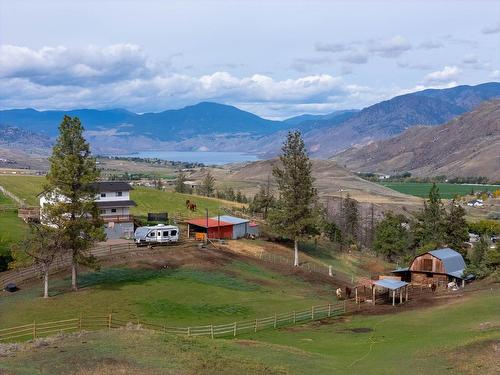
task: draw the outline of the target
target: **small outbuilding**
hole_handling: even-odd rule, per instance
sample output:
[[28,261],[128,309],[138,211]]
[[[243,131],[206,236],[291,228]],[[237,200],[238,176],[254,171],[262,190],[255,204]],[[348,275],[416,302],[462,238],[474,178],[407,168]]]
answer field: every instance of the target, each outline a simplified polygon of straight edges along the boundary
[[433,250],[415,257],[408,268],[400,268],[391,272],[397,275],[401,276],[402,280],[422,284],[444,284],[453,281],[465,280],[464,271],[466,267],[465,262],[461,254],[450,248],[440,248],[442,249]]
[[232,224],[232,235],[231,239],[237,239],[246,237],[250,235],[257,236],[258,234],[258,224],[254,223],[249,220],[233,216],[227,215],[218,216],[211,218],[213,219]]
[[207,238],[216,239],[232,239],[233,233],[233,224],[216,219],[210,218],[195,218],[187,221],[188,228],[187,235],[189,237],[194,234],[196,237],[196,233],[200,233],[205,234]]

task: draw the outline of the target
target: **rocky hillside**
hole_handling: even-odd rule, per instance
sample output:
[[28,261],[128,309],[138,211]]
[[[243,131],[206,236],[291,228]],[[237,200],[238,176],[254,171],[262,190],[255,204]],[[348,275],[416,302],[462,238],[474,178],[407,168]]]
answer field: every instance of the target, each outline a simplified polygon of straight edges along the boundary
[[306,142],[315,156],[328,157],[350,147],[364,145],[375,140],[384,139],[401,133],[411,127],[418,125],[435,125],[442,124],[474,108],[484,101],[494,98],[500,98],[500,83],[492,82],[474,86],[458,86],[450,89],[434,90],[426,90],[396,97],[376,104],[364,109],[351,118],[339,125],[335,124],[329,127],[324,124],[315,130],[305,133]]
[[420,126],[409,129],[400,135],[386,140],[375,142],[360,148],[352,148],[334,156],[334,160],[352,170],[365,172],[398,173],[406,171],[422,176],[444,175],[449,176],[485,176],[493,180],[500,180],[500,99],[485,103],[476,109],[461,116],[441,126]]

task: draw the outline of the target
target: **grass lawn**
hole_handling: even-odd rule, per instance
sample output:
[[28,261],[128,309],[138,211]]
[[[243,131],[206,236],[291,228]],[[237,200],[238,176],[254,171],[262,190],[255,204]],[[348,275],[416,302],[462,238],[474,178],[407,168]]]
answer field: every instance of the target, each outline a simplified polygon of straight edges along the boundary
[[[476,185],[458,184],[438,183],[441,198],[447,199],[451,199],[458,195],[466,195],[470,194],[472,190],[476,192],[488,190],[493,191],[500,189],[500,185]],[[427,198],[433,183],[413,183],[391,182],[380,182],[380,184],[397,191],[403,193],[420,197]]]
[[47,345],[33,348],[1,359],[0,368],[15,374],[109,374],[114,373],[141,374],[236,374],[400,374],[402,370],[407,374],[498,374],[498,360],[495,349],[500,342],[499,320],[500,314],[500,298],[497,290],[485,291],[444,306],[387,315],[369,316],[353,316],[332,321],[328,324],[313,323],[301,326],[262,331],[233,339],[188,338],[149,333],[144,331],[103,331],[49,341]]
[[[91,272],[81,275],[80,282],[83,289],[75,293],[68,291],[69,279],[51,281],[51,298],[47,300],[39,298],[41,283],[2,298],[0,306],[0,328],[19,325],[34,321],[47,321],[75,317],[82,313],[89,315],[106,315],[111,312],[119,316],[130,318],[136,316],[163,324],[182,326],[224,323],[267,316],[277,313],[307,308],[313,305],[326,304],[333,299],[333,290],[327,290],[325,285],[314,286],[296,277],[286,276],[254,264],[236,261],[208,269],[185,266],[176,269],[128,268],[106,268],[99,272]],[[167,251],[182,251],[182,249],[172,249]]]

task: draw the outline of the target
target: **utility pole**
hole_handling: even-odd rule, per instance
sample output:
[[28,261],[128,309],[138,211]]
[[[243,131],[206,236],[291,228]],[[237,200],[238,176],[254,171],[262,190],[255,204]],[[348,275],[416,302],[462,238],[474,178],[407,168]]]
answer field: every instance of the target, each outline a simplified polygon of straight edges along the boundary
[[206,233],[205,244],[208,244],[209,225],[209,219],[208,212],[208,208],[205,209],[206,213],[206,231],[207,231]]

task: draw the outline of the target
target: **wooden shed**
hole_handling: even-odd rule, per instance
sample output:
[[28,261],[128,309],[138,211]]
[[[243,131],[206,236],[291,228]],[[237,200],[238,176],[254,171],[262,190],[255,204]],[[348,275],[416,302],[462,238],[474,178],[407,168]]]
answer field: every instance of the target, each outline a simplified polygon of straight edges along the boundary
[[456,281],[465,279],[463,273],[466,266],[463,258],[461,254],[454,250],[449,248],[442,248],[425,253],[415,257],[408,268],[402,268],[391,271],[396,275],[401,276],[402,280],[407,281],[411,281],[412,283],[429,284],[433,283],[442,284],[452,280]]

